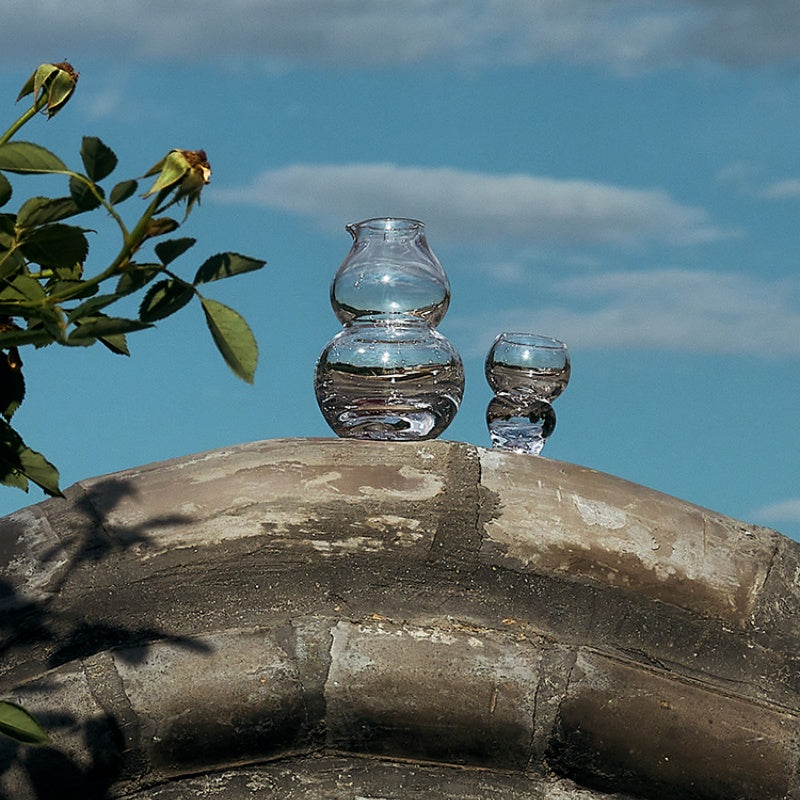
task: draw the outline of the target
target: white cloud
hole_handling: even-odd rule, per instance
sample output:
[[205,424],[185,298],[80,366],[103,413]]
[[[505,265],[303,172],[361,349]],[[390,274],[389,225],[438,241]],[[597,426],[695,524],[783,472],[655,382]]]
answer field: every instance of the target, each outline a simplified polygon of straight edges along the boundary
[[445,168],[417,168],[383,164],[316,165],[300,164],[261,173],[247,186],[213,192],[216,199],[224,202],[248,203],[310,216],[325,224],[340,226],[342,219],[357,220],[372,216],[406,216],[424,219],[437,238],[486,241],[495,237],[525,243],[537,242],[637,244],[652,239],[678,244],[694,244],[719,239],[726,234],[711,223],[704,209],[678,204],[661,189],[633,189],[595,182],[546,178],[527,174],[498,175]]
[[621,71],[692,61],[711,61],[740,67],[799,62],[800,6],[792,0],[603,0],[408,0],[402,3],[379,0],[187,0],[129,2],[121,0],[5,0],[3,55],[10,64],[31,56],[31,41],[46,59],[69,53],[199,62],[221,58],[251,58],[286,67],[314,65],[352,67],[428,63],[489,64],[527,64],[548,60],[609,65]]
[[788,280],[770,281],[739,274],[666,269],[650,271],[595,274],[555,282],[551,287],[563,302],[540,307],[512,308],[485,319],[448,318],[449,326],[479,332],[475,337],[477,354],[498,330],[533,330],[560,338],[581,349],[635,349],[760,356],[767,359],[800,358],[800,284]]
[[768,522],[800,522],[800,498],[794,498],[777,502],[760,508],[750,512],[747,518],[764,520]]
[[794,198],[800,196],[800,179],[794,178],[789,179],[785,179],[774,182],[768,185],[761,190],[760,194],[763,198],[780,200]]

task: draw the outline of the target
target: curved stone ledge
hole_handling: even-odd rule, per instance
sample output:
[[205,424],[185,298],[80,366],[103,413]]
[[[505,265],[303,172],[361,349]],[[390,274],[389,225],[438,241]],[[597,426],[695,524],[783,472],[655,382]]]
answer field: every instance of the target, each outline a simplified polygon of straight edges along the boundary
[[333,775],[349,776],[362,797],[400,797],[414,785],[428,797],[590,798],[598,791],[645,798],[797,798],[799,659],[797,545],[783,537],[592,470],[544,459],[502,454],[456,443],[385,444],[323,440],[280,440],[239,446],[85,481],[68,490],[68,501],[48,501],[0,520],[0,695],[22,701],[53,731],[53,746],[29,751],[0,742],[0,796],[41,800],[57,787],[61,797],[196,798],[199,773],[207,774],[208,797],[248,797],[251,784],[266,797],[338,796]]

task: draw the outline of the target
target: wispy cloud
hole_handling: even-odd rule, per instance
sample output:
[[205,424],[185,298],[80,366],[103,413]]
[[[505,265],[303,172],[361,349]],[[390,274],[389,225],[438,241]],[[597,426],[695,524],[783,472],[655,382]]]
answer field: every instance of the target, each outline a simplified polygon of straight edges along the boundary
[[327,165],[299,164],[260,173],[249,185],[214,192],[217,201],[247,203],[279,209],[311,217],[324,225],[334,223],[338,229],[342,219],[355,220],[380,214],[423,218],[439,238],[485,241],[495,236],[524,243],[539,242],[585,243],[602,242],[630,245],[653,239],[683,245],[713,241],[725,235],[702,208],[679,204],[661,189],[635,189],[581,180],[559,180],[527,174],[498,175],[445,168],[402,167],[391,164],[361,164]]
[[725,0],[668,0],[659,4],[648,0],[412,0],[400,3],[353,0],[174,0],[168,3],[132,3],[121,0],[73,0],[69,4],[47,0],[5,0],[3,56],[11,63],[23,56],[30,59],[30,41],[45,53],[75,52],[170,61],[197,62],[221,58],[256,59],[287,68],[312,65],[352,67],[429,63],[488,64],[524,64],[552,60],[581,64],[605,64],[620,71],[672,65],[689,61],[709,61],[740,67],[799,62],[800,5],[786,0]]
[[571,278],[554,284],[552,288],[559,301],[542,306],[512,308],[486,319],[448,318],[448,326],[472,330],[477,353],[481,352],[497,330],[535,330],[561,338],[583,349],[637,349],[762,356],[766,358],[800,358],[800,286],[799,282],[760,280],[746,275],[672,269],[649,271],[616,272]]
[[768,523],[791,522],[800,522],[800,498],[791,498],[761,507],[748,513],[748,518],[758,520],[762,520]]
[[779,200],[800,197],[800,179],[796,178],[790,178],[776,181],[766,186],[761,190],[760,194],[763,198]]

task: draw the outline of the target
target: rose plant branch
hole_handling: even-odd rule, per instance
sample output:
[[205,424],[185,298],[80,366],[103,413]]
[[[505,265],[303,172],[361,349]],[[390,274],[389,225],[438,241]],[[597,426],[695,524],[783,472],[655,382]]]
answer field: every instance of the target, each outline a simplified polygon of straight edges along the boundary
[[[60,495],[58,469],[40,453],[30,448],[10,422],[26,396],[21,350],[48,346],[83,347],[99,344],[118,355],[129,355],[127,335],[152,326],[196,298],[200,302],[211,338],[226,363],[239,378],[252,383],[258,358],[257,344],[248,324],[237,311],[204,295],[206,284],[263,268],[265,261],[233,252],[216,253],[203,261],[190,279],[172,263],[197,243],[190,237],[166,238],[177,230],[200,201],[201,191],[210,182],[211,168],[204,150],[173,149],[140,177],[122,180],[108,187],[104,183],[117,167],[117,155],[97,137],[84,136],[80,152],[83,170],[72,169],[54,153],[33,142],[18,140],[17,133],[41,114],[51,118],[62,109],[76,90],[79,75],[67,62],[40,65],[21,88],[17,101],[31,97],[31,103],[0,137],[0,484],[27,490],[32,482],[51,495]],[[106,213],[115,221],[121,240],[116,256],[106,265],[90,271],[88,228],[72,223],[94,213]],[[69,192],[60,197],[26,196],[11,213],[5,209],[18,195],[13,182],[31,175],[62,176]],[[153,178],[152,186],[140,197],[148,202],[127,223],[120,206],[137,195],[141,178]],[[116,316],[111,310],[117,303],[133,295],[140,295],[137,317]],[[163,214],[181,202],[186,204],[182,220]],[[152,243],[153,255],[140,258]]]

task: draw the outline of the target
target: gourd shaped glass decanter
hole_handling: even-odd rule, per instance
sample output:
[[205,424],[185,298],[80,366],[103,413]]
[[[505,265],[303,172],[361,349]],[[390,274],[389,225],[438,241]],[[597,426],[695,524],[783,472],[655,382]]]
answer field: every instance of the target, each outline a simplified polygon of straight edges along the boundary
[[449,280],[425,241],[424,224],[414,219],[380,218],[346,226],[354,239],[351,250],[335,275],[331,287],[331,301],[335,314],[345,326],[324,348],[315,369],[315,394],[324,418],[339,437],[403,441],[430,439],[440,435],[454,418],[463,396],[464,376],[462,360],[451,343],[434,328],[446,313],[450,296]]
[[430,327],[436,327],[447,312],[450,299],[450,285],[443,268],[427,244],[423,223],[417,220],[396,218],[377,218],[345,226],[353,238],[351,250],[335,274],[331,286],[331,304],[340,323],[347,324],[358,318],[376,315],[397,314],[409,314],[422,318]]

